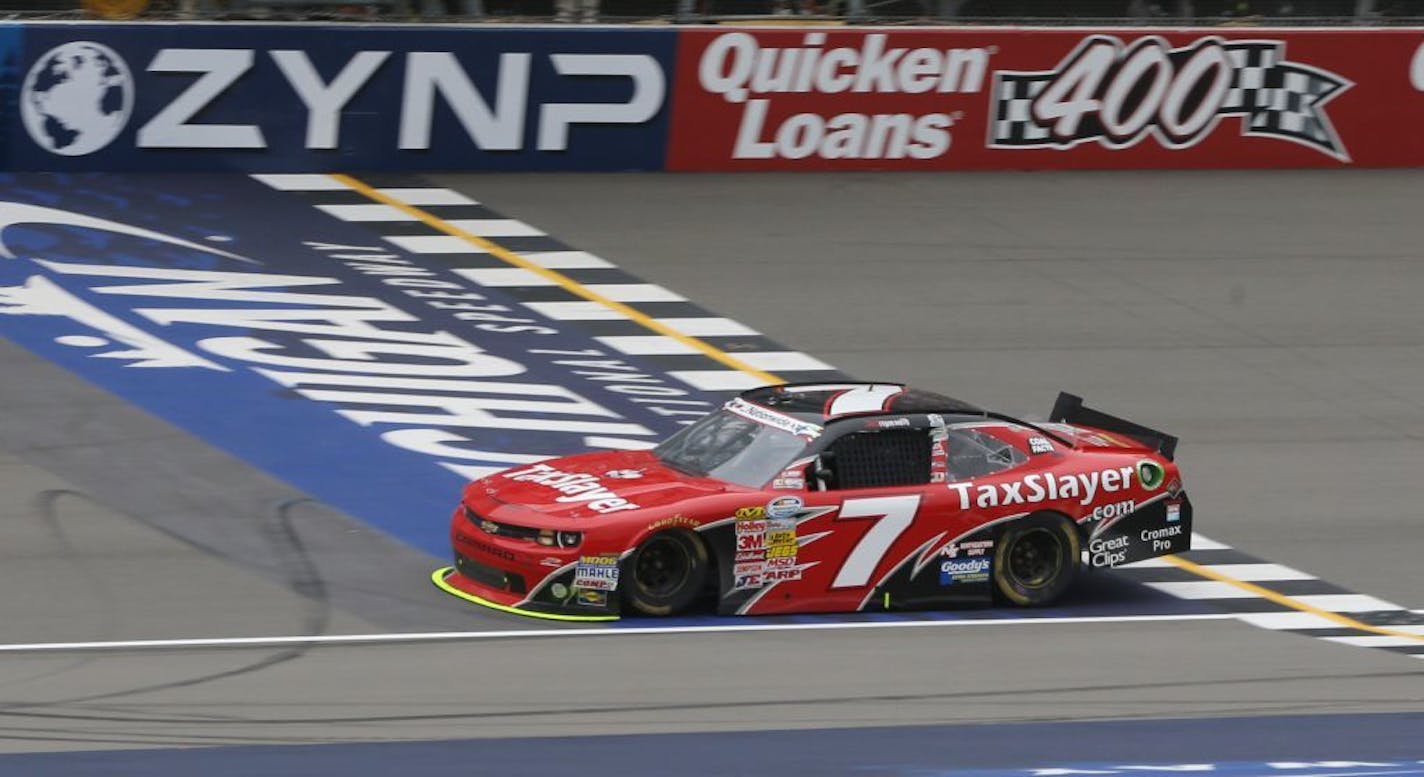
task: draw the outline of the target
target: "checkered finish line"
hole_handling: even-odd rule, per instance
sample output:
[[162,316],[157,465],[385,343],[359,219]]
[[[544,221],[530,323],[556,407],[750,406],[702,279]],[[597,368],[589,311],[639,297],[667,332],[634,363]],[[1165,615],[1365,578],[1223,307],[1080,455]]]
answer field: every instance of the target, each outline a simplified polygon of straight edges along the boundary
[[[744,324],[711,313],[677,293],[629,274],[601,257],[574,249],[536,227],[508,217],[454,190],[431,187],[419,177],[401,174],[367,175],[361,178],[379,196],[419,210],[452,229],[443,230],[392,204],[379,202],[344,183],[340,177],[321,175],[258,175],[253,177],[274,188],[303,195],[318,209],[344,221],[359,222],[396,247],[442,264],[475,286],[494,289],[517,300],[538,318],[557,324],[567,324],[589,334],[612,353],[638,357],[642,363],[698,391],[728,394],[779,381],[844,381],[847,376],[826,363],[782,345]],[[735,358],[718,361],[696,344]],[[752,369],[729,367],[727,360]],[[664,331],[650,330],[648,320]]]
[[[1231,78],[1215,117],[1242,117],[1243,134],[1288,140],[1316,149],[1344,162],[1350,158],[1324,110],[1325,103],[1354,84],[1330,72],[1285,60],[1285,43],[1280,41],[1231,41],[1209,40],[1204,44],[1220,47],[1231,67]],[[1065,67],[1092,45],[1110,45],[1119,50],[1119,65],[1124,54],[1121,42],[1108,36],[1092,36],[1053,71],[1031,72],[1000,72],[996,76],[993,118],[989,146],[1005,148],[1067,147],[1095,140],[1108,147],[1124,147],[1136,143],[1152,129],[1172,148],[1194,145],[1217,124],[1209,120],[1195,136],[1174,139],[1153,120],[1146,121],[1130,138],[1112,137],[1095,114],[1085,113],[1074,132],[1066,136],[1056,136],[1053,126],[1059,119],[1041,120],[1035,117],[1034,104],[1047,88],[1065,75]],[[1178,66],[1200,47],[1172,49],[1166,54]],[[1103,85],[1098,85],[1097,98],[1103,95]],[[1119,112],[1130,113],[1135,107]]]
[[[788,349],[739,322],[713,314],[679,294],[625,272],[606,259],[570,247],[529,224],[502,215],[460,192],[431,186],[416,176],[387,174],[356,179],[324,175],[257,175],[257,179],[276,189],[297,193],[323,212],[346,221],[366,225],[394,246],[441,261],[473,285],[510,293],[537,315],[590,332],[611,351],[645,358],[668,375],[699,391],[729,392],[777,381],[844,381],[848,376],[816,358]],[[1196,533],[1191,551],[1180,556],[1139,562],[1110,571],[1177,598],[1208,604],[1257,627],[1312,636],[1334,643],[1378,648],[1424,659],[1424,611],[1412,611],[1375,597],[1354,593],[1303,572],[1259,559]],[[690,340],[710,347],[713,352],[734,356],[740,370],[689,345]],[[415,216],[423,213],[466,237],[450,234]],[[542,275],[511,260],[556,272]]]
[[1205,603],[1260,628],[1294,633],[1344,645],[1376,648],[1424,659],[1424,611],[1414,611],[1370,595],[1355,593],[1299,570],[1263,560],[1195,533],[1190,551],[1175,558],[1152,559],[1119,567],[1113,572],[1176,597]]

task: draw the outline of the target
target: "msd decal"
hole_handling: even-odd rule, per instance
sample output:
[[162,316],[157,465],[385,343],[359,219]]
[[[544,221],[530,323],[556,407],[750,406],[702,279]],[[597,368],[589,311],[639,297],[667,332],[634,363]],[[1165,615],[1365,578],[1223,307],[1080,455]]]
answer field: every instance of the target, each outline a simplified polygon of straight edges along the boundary
[[1052,70],[1044,72],[1001,72],[996,75],[989,146],[998,148],[1039,147],[1067,148],[1093,140],[1111,149],[1132,146],[1150,135],[1167,148],[1185,148],[1195,145],[1226,117],[1240,117],[1241,133],[1296,142],[1347,163],[1350,157],[1326,114],[1324,105],[1353,84],[1336,74],[1286,59],[1286,43],[1278,40],[1225,41],[1218,37],[1206,37],[1188,46],[1174,48],[1157,35],[1140,38],[1128,45],[1114,36],[1091,36]]

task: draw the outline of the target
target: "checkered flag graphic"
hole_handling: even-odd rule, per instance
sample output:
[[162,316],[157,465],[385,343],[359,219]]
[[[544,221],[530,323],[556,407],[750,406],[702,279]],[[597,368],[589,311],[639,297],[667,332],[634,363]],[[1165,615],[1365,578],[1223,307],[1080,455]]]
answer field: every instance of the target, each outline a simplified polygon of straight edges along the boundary
[[[1238,41],[1219,44],[1232,68],[1230,85],[1216,115],[1223,117],[1242,117],[1244,134],[1287,139],[1315,149],[1346,162],[1349,157],[1323,108],[1326,102],[1353,84],[1331,72],[1284,60],[1285,43],[1280,41]],[[1115,148],[1136,142],[1141,135],[1126,140],[1109,138],[1095,116],[1085,116],[1071,137],[1054,137],[1052,123],[1035,120],[1032,110],[1035,99],[1060,76],[1063,67],[1077,55],[1073,53],[1056,70],[1040,72],[1001,72],[996,76],[994,115],[990,125],[989,146],[1003,148],[1069,147],[1094,140]],[[1174,143],[1177,147],[1193,145],[1213,125],[1207,122],[1198,136]],[[1173,59],[1190,53],[1190,48],[1171,49]],[[1151,122],[1141,132],[1152,129]]]

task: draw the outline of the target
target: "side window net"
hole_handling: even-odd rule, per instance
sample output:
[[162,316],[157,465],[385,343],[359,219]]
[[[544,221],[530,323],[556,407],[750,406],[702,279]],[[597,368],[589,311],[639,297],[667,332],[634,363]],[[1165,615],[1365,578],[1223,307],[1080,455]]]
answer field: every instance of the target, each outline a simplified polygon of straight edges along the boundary
[[1010,444],[982,431],[973,429],[951,429],[947,437],[948,468],[951,481],[962,481],[993,474],[1019,465],[1027,461],[1027,455]]
[[831,447],[835,461],[836,487],[841,489],[904,486],[929,483],[930,470],[930,440],[925,431],[916,429],[900,429],[875,432],[856,433],[837,440]]

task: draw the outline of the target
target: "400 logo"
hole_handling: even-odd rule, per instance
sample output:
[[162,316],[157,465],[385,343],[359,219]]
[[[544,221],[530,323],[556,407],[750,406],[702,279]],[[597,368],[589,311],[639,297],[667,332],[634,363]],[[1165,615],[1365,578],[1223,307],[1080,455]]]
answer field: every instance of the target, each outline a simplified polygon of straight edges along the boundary
[[1326,104],[1354,84],[1333,72],[1287,60],[1284,40],[1225,40],[1213,35],[1176,49],[1156,35],[1140,38],[1126,45],[1115,36],[1094,35],[1087,38],[1052,70],[1037,72],[1002,71],[996,74],[988,145],[992,148],[1068,148],[1093,141],[1113,150],[1133,146],[1150,136],[1171,150],[1196,146],[1226,117],[1241,117],[1242,134],[1291,141],[1348,163],[1351,158],[1325,111]]

